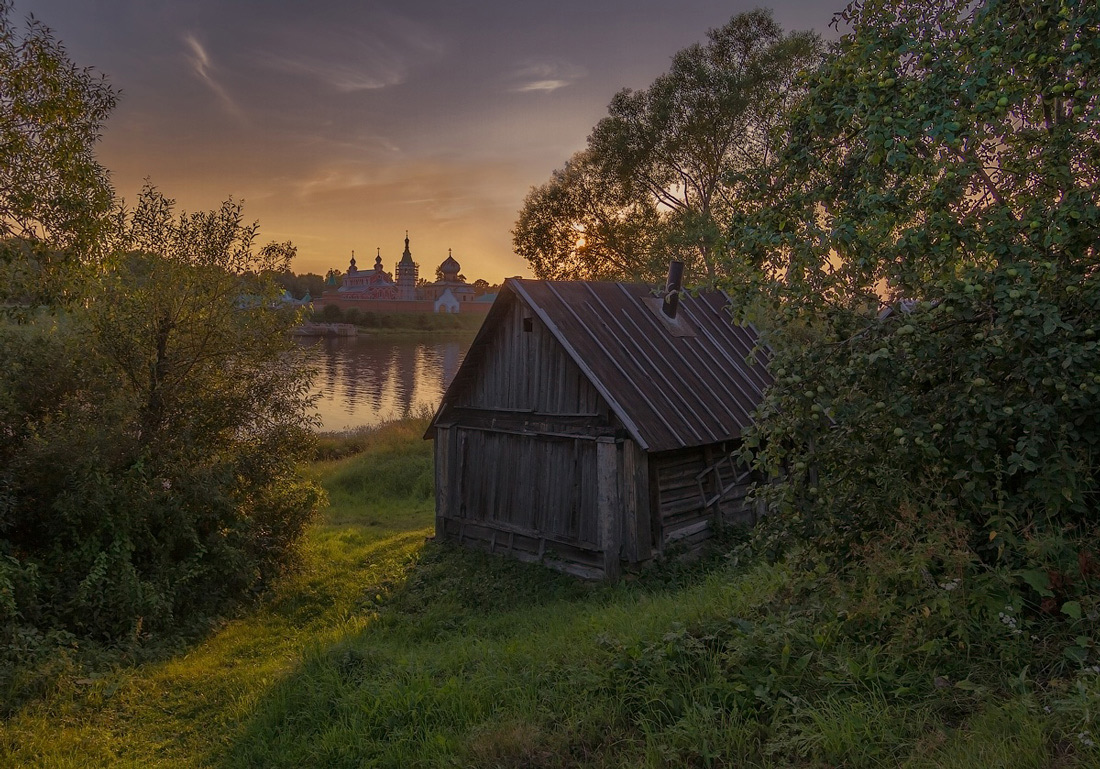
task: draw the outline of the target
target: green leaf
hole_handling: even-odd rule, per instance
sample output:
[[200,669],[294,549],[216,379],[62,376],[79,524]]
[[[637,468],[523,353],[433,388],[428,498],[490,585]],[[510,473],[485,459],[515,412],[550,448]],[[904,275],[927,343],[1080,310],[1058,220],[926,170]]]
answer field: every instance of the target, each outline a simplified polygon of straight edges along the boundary
[[1080,664],[1084,664],[1087,658],[1088,650],[1079,646],[1070,646],[1064,650],[1064,656],[1074,662]]
[[1079,602],[1075,601],[1068,601],[1063,604],[1061,608],[1062,613],[1074,619],[1081,619],[1082,611]]
[[1050,582],[1048,573],[1045,570],[1037,569],[1018,572],[1018,576],[1033,589],[1043,597],[1053,597],[1053,593],[1050,589]]

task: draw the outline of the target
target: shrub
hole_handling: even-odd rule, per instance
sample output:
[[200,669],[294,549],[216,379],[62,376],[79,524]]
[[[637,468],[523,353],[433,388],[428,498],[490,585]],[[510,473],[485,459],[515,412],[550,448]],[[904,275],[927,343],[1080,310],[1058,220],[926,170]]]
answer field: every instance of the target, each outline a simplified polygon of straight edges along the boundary
[[259,588],[292,559],[294,543],[322,499],[320,489],[296,475],[296,460],[309,450],[308,372],[297,362],[288,332],[297,316],[280,308],[274,283],[249,277],[290,260],[291,248],[272,245],[253,253],[254,226],[242,225],[239,205],[228,204],[219,211],[172,219],[171,202],[148,188],[116,236],[114,255],[99,268],[82,304],[67,311],[43,310],[26,323],[0,325],[0,347],[8,364],[0,373],[0,511],[0,626],[9,636],[21,627],[55,628],[106,641],[133,641],[186,626]]
[[[757,209],[736,219],[730,233],[741,262],[730,264],[730,285],[741,295],[743,314],[760,322],[773,349],[772,371],[778,376],[746,445],[760,468],[782,479],[760,491],[780,512],[768,524],[775,545],[807,538],[839,568],[894,531],[900,518],[915,514],[930,529],[958,522],[962,547],[975,559],[947,578],[998,579],[1003,590],[1000,611],[1008,604],[1065,642],[1064,628],[1099,610],[1097,504],[1100,459],[1100,283],[1097,270],[1099,128],[1096,120],[1100,9],[1094,3],[895,2],[850,4],[839,20],[852,26],[821,69],[806,76],[807,96],[793,109],[784,126],[788,143],[761,184]],[[896,542],[901,551],[921,547],[919,538]]]

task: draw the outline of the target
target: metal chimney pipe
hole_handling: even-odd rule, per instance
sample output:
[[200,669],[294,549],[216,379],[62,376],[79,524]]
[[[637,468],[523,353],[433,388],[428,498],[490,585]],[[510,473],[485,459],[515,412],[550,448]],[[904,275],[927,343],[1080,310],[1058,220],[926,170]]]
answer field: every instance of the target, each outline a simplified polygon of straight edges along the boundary
[[662,306],[662,311],[669,319],[674,319],[678,310],[684,266],[682,261],[670,261],[664,296]]

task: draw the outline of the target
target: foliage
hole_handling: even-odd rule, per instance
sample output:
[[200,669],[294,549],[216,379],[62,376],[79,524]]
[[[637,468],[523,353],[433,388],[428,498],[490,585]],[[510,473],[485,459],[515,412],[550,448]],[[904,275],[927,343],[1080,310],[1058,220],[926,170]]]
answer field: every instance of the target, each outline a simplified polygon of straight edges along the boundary
[[[1044,617],[1042,633],[1100,610],[1096,542],[1100,383],[1100,281],[1097,272],[1100,46],[1100,9],[1094,2],[936,1],[854,2],[838,19],[852,28],[806,85],[807,95],[788,116],[788,143],[761,188],[758,211],[733,220],[729,285],[744,297],[744,314],[769,330],[778,382],[763,408],[761,425],[748,439],[758,465],[785,478],[759,493],[773,498],[781,512],[770,524],[786,536],[807,534],[835,557],[851,557],[907,514],[963,521],[965,543],[977,559],[946,578],[1006,579],[1006,601],[1030,617]],[[1072,643],[1071,659],[1094,658]]]
[[517,253],[529,260],[538,278],[583,278],[627,277],[648,279],[661,275],[670,255],[683,260],[695,280],[714,279],[717,259],[723,251],[719,222],[738,205],[743,192],[733,175],[767,163],[772,149],[768,131],[796,92],[794,73],[818,60],[820,43],[812,33],[784,34],[767,11],[758,10],[733,17],[725,26],[709,31],[707,45],[696,44],[675,54],[671,69],[642,91],[622,90],[611,100],[607,116],[595,126],[586,150],[577,154],[544,185],[529,192],[512,235]]
[[94,256],[100,243],[99,236],[113,202],[106,171],[94,160],[93,147],[99,136],[100,125],[114,105],[115,95],[105,81],[87,69],[79,69],[69,60],[63,47],[42,24],[30,18],[21,33],[11,21],[12,1],[0,0],[0,191],[0,305],[62,295],[70,288],[65,284],[72,261]]
[[296,274],[287,269],[273,274],[272,279],[288,292],[294,298],[300,300],[307,295],[314,299],[319,298],[325,289],[325,277],[314,273]]
[[293,249],[276,243],[254,252],[255,225],[242,224],[240,205],[230,202],[217,211],[174,218],[171,201],[147,187],[132,214],[119,213],[113,255],[102,264],[81,305],[65,313],[41,311],[31,322],[0,327],[0,345],[9,364],[0,375],[0,431],[5,437],[0,455],[3,512],[0,547],[4,562],[0,630],[10,637],[26,628],[63,628],[82,637],[136,641],[192,623],[256,589],[284,567],[296,541],[321,499],[315,486],[298,478],[295,459],[309,446],[308,371],[295,362],[289,330],[297,318],[276,304],[277,286],[254,276],[262,270],[285,268]]
[[329,323],[350,323],[366,330],[386,332],[472,332],[478,330],[485,316],[477,313],[385,313],[351,307],[343,309],[334,304],[327,304],[319,310],[314,312],[311,319],[316,322]]
[[299,535],[320,501],[319,489],[297,476],[296,459],[308,443],[307,372],[292,360],[288,330],[297,317],[275,308],[276,286],[259,273],[287,270],[293,247],[276,243],[254,251],[256,226],[243,224],[239,205],[229,201],[219,211],[174,218],[172,202],[147,186],[132,213],[115,206],[106,175],[92,154],[100,125],[115,102],[107,82],[73,65],[47,29],[31,19],[21,35],[10,21],[11,2],[0,0],[0,302],[5,314],[0,326],[0,523],[0,678],[6,690],[21,684],[11,671],[53,651],[62,660],[82,641],[146,642],[155,634],[179,631],[255,590],[286,565]]
[[542,186],[532,189],[526,198],[513,231],[515,251],[528,260],[536,277],[542,279],[595,280],[627,277],[639,280],[655,280],[661,273],[657,245],[661,229],[661,218],[656,206],[650,201],[628,197],[621,184],[603,173],[591,151],[583,151],[576,154]]

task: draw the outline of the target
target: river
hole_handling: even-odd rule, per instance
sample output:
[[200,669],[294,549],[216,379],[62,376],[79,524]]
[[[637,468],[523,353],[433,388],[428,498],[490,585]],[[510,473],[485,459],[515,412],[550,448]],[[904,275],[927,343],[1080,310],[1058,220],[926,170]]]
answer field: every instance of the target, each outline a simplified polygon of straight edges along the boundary
[[319,370],[313,384],[313,392],[318,395],[317,406],[321,431],[343,431],[377,424],[437,407],[443,393],[457,371],[472,341],[472,336],[361,335],[354,337],[320,338],[302,338],[299,343],[305,348],[307,360]]

